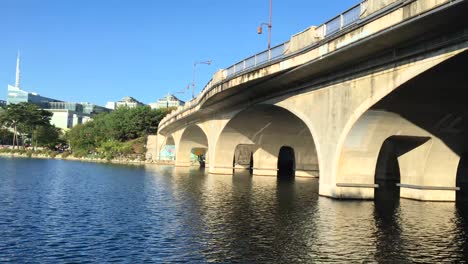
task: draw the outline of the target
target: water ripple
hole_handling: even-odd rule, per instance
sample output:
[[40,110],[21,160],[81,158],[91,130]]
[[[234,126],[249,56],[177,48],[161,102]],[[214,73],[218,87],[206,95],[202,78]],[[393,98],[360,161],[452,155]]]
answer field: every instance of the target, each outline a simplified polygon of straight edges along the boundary
[[203,171],[160,167],[134,167],[48,160],[0,159],[0,166],[3,170],[0,179],[0,262],[31,263],[134,263],[250,263],[375,262],[423,263],[430,262],[461,262],[468,258],[468,207],[451,203],[429,203],[406,200],[395,201],[388,203],[368,201],[337,201],[318,196],[318,180],[297,180],[293,182],[279,182],[275,179],[238,174],[234,176],[206,175]]

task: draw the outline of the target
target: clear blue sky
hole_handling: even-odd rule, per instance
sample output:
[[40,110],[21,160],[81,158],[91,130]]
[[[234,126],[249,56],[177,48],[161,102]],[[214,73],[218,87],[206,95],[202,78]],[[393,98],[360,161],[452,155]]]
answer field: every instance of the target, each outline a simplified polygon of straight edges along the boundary
[[[68,0],[1,0],[0,47],[0,91],[0,99],[7,99],[7,84],[14,84],[17,49],[21,50],[21,86],[25,90],[61,100],[81,102],[86,101],[103,105],[108,101],[116,101],[127,95],[149,104],[167,93],[183,90],[192,79],[193,62],[212,59],[213,65],[197,65],[197,91],[203,87],[217,69],[226,68],[234,63],[267,48],[267,30],[261,35],[257,35],[256,30],[259,24],[268,20],[268,0],[138,0]],[[323,1],[301,0],[273,0],[272,45],[276,45],[288,40],[290,36],[312,25],[319,25],[355,4],[360,0],[329,0]],[[177,95],[183,99],[190,99],[191,93]]]

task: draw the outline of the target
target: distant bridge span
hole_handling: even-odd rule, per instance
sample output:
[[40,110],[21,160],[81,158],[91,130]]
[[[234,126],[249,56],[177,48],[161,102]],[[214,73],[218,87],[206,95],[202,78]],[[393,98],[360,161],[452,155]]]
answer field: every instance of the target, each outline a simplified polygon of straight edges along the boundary
[[319,194],[335,198],[370,199],[385,185],[399,186],[399,196],[419,200],[454,201],[457,196],[465,192],[468,145],[467,139],[468,117],[467,91],[468,87],[468,30],[467,23],[468,5],[466,0],[366,0],[319,27],[312,27],[291,37],[290,41],[246,59],[224,70],[218,71],[197,97],[171,113],[161,123],[157,135],[148,137],[148,159],[160,160],[162,151],[169,145],[174,146],[175,166],[190,166],[192,150],[203,151],[206,157],[206,167],[212,174],[232,174],[235,169],[251,169],[254,175],[274,176],[291,173],[297,177],[319,177]]

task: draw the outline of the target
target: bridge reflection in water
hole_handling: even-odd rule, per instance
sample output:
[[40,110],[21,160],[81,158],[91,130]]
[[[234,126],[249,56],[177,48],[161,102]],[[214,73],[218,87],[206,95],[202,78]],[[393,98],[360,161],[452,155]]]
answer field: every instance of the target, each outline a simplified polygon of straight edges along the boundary
[[460,203],[423,202],[405,199],[378,196],[374,201],[340,201],[318,196],[318,179],[309,179],[297,178],[288,180],[269,177],[252,177],[247,170],[237,170],[234,176],[210,175],[206,172],[187,168],[166,168],[179,185],[176,189],[184,189],[183,196],[174,198],[193,201],[196,207],[187,208],[186,224],[197,223],[197,231],[202,232],[207,236],[200,236],[201,243],[208,246],[203,251],[204,256],[211,261],[269,262],[331,261],[354,262],[372,261],[387,262],[421,262],[458,261],[468,258],[468,237],[464,234],[468,233],[468,207]]

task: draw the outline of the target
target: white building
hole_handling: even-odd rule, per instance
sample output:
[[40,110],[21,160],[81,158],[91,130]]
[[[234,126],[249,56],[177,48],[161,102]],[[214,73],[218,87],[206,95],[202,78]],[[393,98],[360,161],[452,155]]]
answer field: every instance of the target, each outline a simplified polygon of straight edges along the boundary
[[121,101],[113,102],[107,102],[106,107],[114,110],[120,107],[125,107],[134,108],[138,106],[142,106],[146,105],[139,101],[134,98],[129,96],[125,96],[125,97],[120,100]]
[[105,107],[109,109],[114,110],[116,109],[116,102],[107,102]]
[[168,94],[162,98],[158,99],[158,101],[153,103],[151,103],[149,104],[152,109],[168,108],[172,107],[176,107],[184,105],[185,102],[179,99],[175,96],[171,94]]

